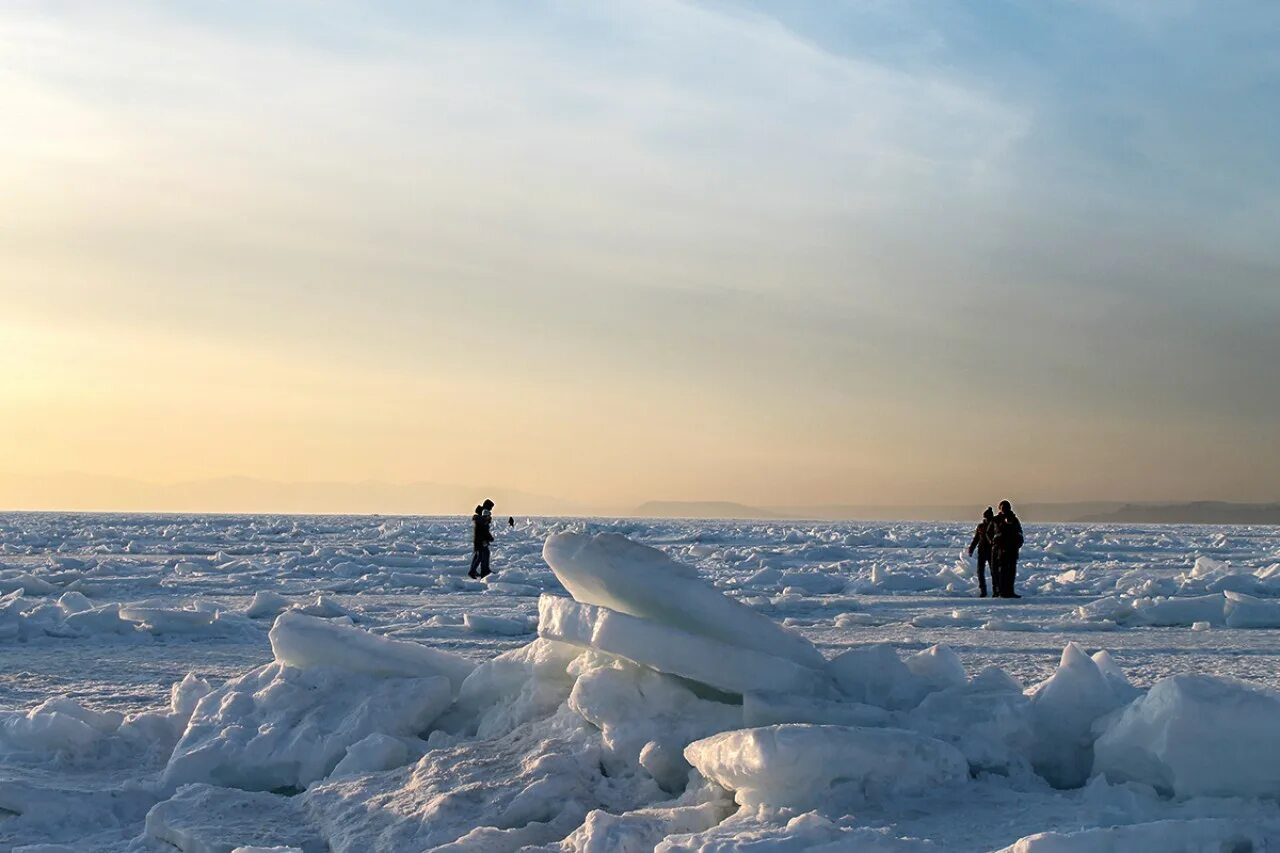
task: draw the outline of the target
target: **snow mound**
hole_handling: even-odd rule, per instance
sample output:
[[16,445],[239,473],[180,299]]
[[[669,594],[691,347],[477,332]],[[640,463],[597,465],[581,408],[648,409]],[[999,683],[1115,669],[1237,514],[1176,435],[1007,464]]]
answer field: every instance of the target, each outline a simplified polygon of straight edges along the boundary
[[314,600],[308,603],[296,603],[291,607],[291,611],[303,615],[317,618],[336,619],[346,616],[358,621],[358,615],[343,606],[332,597],[317,593]]
[[[271,638],[278,660],[227,683],[200,700],[165,769],[164,780],[171,787],[196,781],[254,790],[301,789],[331,773],[352,747],[375,733],[395,737],[417,737],[450,706],[454,690],[448,671],[457,668],[447,655],[441,668],[440,652],[424,648],[425,656],[414,650],[415,644],[395,641],[295,613],[284,613],[272,629]],[[315,664],[316,659],[327,659],[328,665]]]
[[1238,592],[1225,591],[1225,624],[1231,628],[1280,628],[1280,602],[1264,600]]
[[1225,621],[1225,606],[1226,600],[1222,592],[1210,595],[1183,597],[1142,598],[1134,602],[1134,617],[1139,624],[1158,627],[1176,627],[1189,626],[1196,622],[1205,621],[1215,625],[1223,625]]
[[111,603],[89,608],[68,614],[60,626],[46,627],[46,632],[52,636],[71,637],[88,637],[96,635],[129,634],[141,628],[137,623],[124,618],[121,614],[120,604]]
[[727,597],[699,579],[694,569],[678,563],[659,550],[636,543],[619,534],[604,533],[593,536],[566,532],[549,536],[543,550],[544,559],[574,600],[665,625],[727,645],[787,659],[804,667],[821,668],[825,659],[807,639],[785,629],[771,618]]
[[549,716],[569,695],[576,677],[568,672],[571,663],[586,652],[579,647],[540,638],[527,645],[507,652],[480,664],[463,682],[454,707],[449,713],[449,726],[443,720],[441,727],[475,733],[482,738],[493,738],[508,733],[518,725]]
[[519,636],[531,633],[536,629],[529,620],[517,617],[503,617],[466,613],[463,618],[463,623],[466,628],[474,633],[504,636]]
[[[842,692],[853,701],[894,710],[913,708],[932,688],[931,683],[900,660],[895,649],[887,644],[875,644],[851,649],[832,659],[828,664],[828,670]],[[918,662],[917,668],[923,668]]]
[[1011,775],[1029,769],[1031,753],[1035,740],[1031,703],[1016,683],[1001,671],[993,670],[968,684],[952,687],[930,694],[902,719],[905,726],[954,746],[962,753],[974,771],[996,772]]
[[57,591],[58,587],[42,579],[23,572],[0,574],[0,593],[10,593],[16,591],[21,591],[26,595],[35,596],[48,595]]
[[1052,676],[1029,690],[1033,714],[1035,737],[1032,759],[1035,770],[1056,788],[1077,788],[1087,781],[1093,761],[1093,725],[1096,720],[1122,706],[1132,698],[1116,678],[1124,679],[1117,669],[1109,677],[1095,660],[1074,643],[1069,643],[1063,651],[1059,667]]
[[823,686],[821,673],[788,659],[733,645],[656,622],[599,607],[544,594],[539,601],[539,635],[544,638],[605,652],[660,671],[690,679],[728,693],[738,694],[756,691],[818,692]]
[[415,765],[381,774],[339,778],[319,783],[302,795],[334,853],[365,853],[376,839],[376,849],[421,851],[438,849],[512,853],[527,845],[547,845],[557,842],[579,827],[592,807],[617,812],[666,796],[646,773],[607,779],[602,773],[600,731],[562,704],[552,716],[519,725],[495,738],[438,739]]
[[258,591],[245,611],[245,615],[250,619],[273,618],[277,616],[289,606],[289,600],[282,595],[271,591]]
[[202,782],[259,791],[299,789],[327,776],[346,755],[348,748],[375,733],[412,738],[423,732],[450,704],[452,691],[447,679],[440,676],[413,678],[371,676],[328,667],[303,670],[275,662],[235,679],[201,700],[166,767],[164,777],[168,785]]
[[939,644],[912,655],[905,662],[907,669],[927,684],[930,689],[937,690],[964,685],[967,681],[967,676],[963,665],[958,656],[948,646]]
[[691,744],[683,751],[687,760],[705,777],[734,792],[736,801],[743,806],[770,805],[809,810],[828,800],[843,802],[885,801],[896,796],[916,794],[968,781],[968,764],[960,751],[938,740],[914,732],[896,729],[791,724],[725,732]]
[[941,588],[955,580],[954,574],[945,571],[934,574],[927,574],[898,567],[891,571],[887,566],[877,563],[872,568],[869,591],[896,592],[917,592]]
[[209,632],[214,626],[216,612],[210,610],[165,608],[134,605],[124,605],[119,608],[119,615],[121,619],[137,623],[145,630],[153,634],[180,634]]
[[1256,796],[1280,798],[1280,696],[1233,679],[1202,675],[1179,675],[1162,679],[1109,723],[1095,745],[1094,771],[1117,781],[1141,781],[1161,791],[1181,797],[1206,796]]
[[705,832],[720,823],[732,809],[719,802],[707,802],[699,804],[660,808],[635,809],[618,816],[598,809],[588,814],[580,827],[564,840],[559,849],[567,853],[604,853],[608,851],[652,851],[670,836]]
[[375,732],[347,748],[346,754],[334,768],[330,775],[333,778],[387,770],[404,765],[409,759],[409,748],[402,739]]
[[168,843],[184,853],[232,853],[239,849],[296,850],[302,853],[327,853],[328,847],[309,825],[306,815],[298,800],[261,792],[249,792],[200,784],[184,786],[173,797],[154,806],[146,816],[145,833],[148,838]]
[[1224,853],[1228,851],[1261,851],[1270,849],[1280,838],[1280,822],[1211,818],[1165,820],[1121,826],[1100,827],[1070,832],[1047,832],[1025,837],[996,853],[1134,853],[1139,850],[1163,853]]
[[678,794],[684,790],[690,767],[681,754],[689,743],[712,734],[741,727],[743,723],[742,705],[710,701],[699,697],[677,679],[620,661],[616,661],[587,671],[578,677],[568,703],[569,707],[585,720],[600,729],[603,750],[601,760],[610,777],[625,775],[630,768],[641,767],[666,791]]
[[0,718],[0,752],[37,753],[73,752],[85,749],[107,736],[115,733],[125,719],[120,712],[91,710],[68,698],[60,697],[47,700],[28,712],[6,712]]

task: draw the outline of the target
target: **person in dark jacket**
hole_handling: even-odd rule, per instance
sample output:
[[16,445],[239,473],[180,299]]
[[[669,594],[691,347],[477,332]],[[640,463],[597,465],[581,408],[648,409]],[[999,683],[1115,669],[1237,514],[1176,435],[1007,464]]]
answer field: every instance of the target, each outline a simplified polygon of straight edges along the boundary
[[490,563],[490,544],[494,539],[491,529],[493,500],[486,499],[482,505],[476,507],[476,511],[472,518],[474,527],[473,536],[473,556],[468,576],[474,579],[481,578],[491,574]]
[[973,538],[968,548],[968,555],[972,557],[977,550],[977,575],[980,591],[980,597],[988,597],[985,567],[990,563],[991,569],[992,590],[998,595],[999,585],[996,567],[992,559],[992,547],[991,538],[994,510],[989,505],[984,512],[982,521],[977,525]]
[[999,512],[993,520],[992,549],[992,557],[998,579],[995,584],[995,597],[1012,598],[1021,598],[1014,590],[1018,552],[1024,541],[1022,526],[1009,501],[1005,500],[999,503]]

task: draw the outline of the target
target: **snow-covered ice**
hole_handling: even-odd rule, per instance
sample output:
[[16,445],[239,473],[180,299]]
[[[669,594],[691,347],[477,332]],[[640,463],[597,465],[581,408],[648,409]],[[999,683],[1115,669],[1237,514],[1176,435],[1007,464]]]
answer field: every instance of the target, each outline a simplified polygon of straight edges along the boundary
[[727,731],[690,744],[685,749],[685,756],[702,775],[734,793],[740,806],[778,806],[810,811],[834,799],[850,807],[862,806],[868,799],[882,802],[935,790],[940,786],[958,786],[968,781],[968,763],[958,750],[934,738],[902,729],[789,724]]
[[1206,796],[1247,796],[1280,798],[1280,695],[1230,679],[1206,675],[1179,675],[1162,679],[1110,721],[1095,744],[1093,770],[1119,781],[1138,781],[1179,797]]
[[946,850],[951,851],[1260,850],[1280,844],[1280,698],[1280,531],[1269,528],[1028,526],[1016,602],[977,598],[972,562],[955,556],[968,541],[969,525],[531,519],[496,531],[495,574],[481,583],[467,578],[468,519],[14,514],[0,517],[0,850],[143,852],[182,851],[571,851]]

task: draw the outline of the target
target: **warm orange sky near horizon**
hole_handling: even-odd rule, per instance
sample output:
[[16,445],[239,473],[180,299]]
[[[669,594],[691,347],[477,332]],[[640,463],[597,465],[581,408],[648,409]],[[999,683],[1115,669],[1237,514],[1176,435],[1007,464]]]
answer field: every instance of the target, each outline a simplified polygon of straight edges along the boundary
[[[669,2],[596,8],[530,6],[519,14],[431,5],[412,11],[335,5],[332,19],[299,21],[270,3],[250,14],[138,2],[120,6],[16,4],[0,14],[0,401],[0,478],[74,472],[164,483],[239,475],[290,482],[428,482],[508,488],[606,508],[652,500],[728,500],[757,505],[988,503],[1005,494],[1028,500],[1279,500],[1280,241],[1274,240],[1277,154],[1252,144],[1261,83],[1248,53],[1182,56],[1217,81],[1211,92],[1115,71],[1099,92],[1088,61],[1041,44],[1051,73],[1023,76],[1013,42],[976,49],[942,23],[880,8],[830,27],[785,8]],[[1208,24],[1194,17],[1133,18],[1084,3],[1075,25],[1103,29],[1117,50],[1177,51]],[[1212,108],[1216,132],[1186,134]]]

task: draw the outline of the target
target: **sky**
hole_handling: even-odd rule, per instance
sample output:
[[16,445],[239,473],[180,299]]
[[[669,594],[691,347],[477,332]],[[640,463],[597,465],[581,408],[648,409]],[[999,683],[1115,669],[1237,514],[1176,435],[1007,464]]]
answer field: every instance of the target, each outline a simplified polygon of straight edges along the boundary
[[[994,500],[1280,500],[1280,4],[1181,0],[1021,0],[1006,2],[337,2],[73,2],[16,0],[0,7],[0,499],[13,509],[76,506],[75,474],[163,483],[233,477],[300,483],[431,483],[503,488],[608,509],[653,500],[729,500],[758,505],[990,503]],[[48,478],[38,496],[14,485]]]

